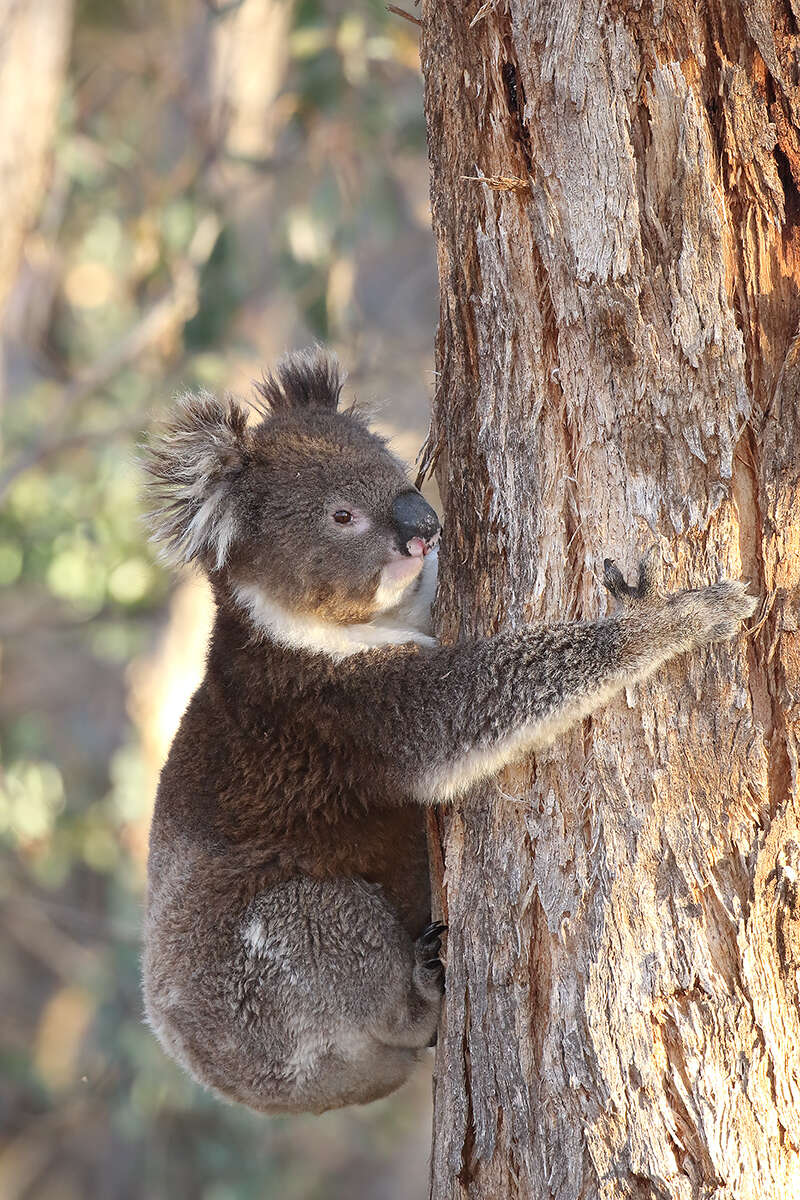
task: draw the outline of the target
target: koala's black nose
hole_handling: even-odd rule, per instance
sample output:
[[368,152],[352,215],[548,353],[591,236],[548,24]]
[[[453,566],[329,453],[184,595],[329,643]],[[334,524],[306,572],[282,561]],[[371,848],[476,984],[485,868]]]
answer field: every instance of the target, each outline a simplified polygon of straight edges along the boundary
[[412,538],[419,538],[428,543],[439,533],[440,524],[436,513],[418,491],[409,491],[400,494],[393,503],[392,516],[402,550],[408,554],[407,545]]

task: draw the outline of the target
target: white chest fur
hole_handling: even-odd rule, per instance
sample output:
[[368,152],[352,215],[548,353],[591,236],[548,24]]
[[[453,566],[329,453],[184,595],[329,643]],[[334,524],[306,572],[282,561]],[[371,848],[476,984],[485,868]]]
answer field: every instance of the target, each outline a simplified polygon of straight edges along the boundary
[[271,598],[256,585],[241,585],[236,590],[236,599],[247,612],[254,625],[273,641],[289,647],[325,654],[336,660],[371,649],[414,642],[421,645],[436,645],[436,640],[432,635],[431,608],[435,595],[438,566],[438,552],[435,548],[426,556],[420,575],[394,606],[378,613],[369,623],[344,625],[326,622],[307,615],[292,613]]

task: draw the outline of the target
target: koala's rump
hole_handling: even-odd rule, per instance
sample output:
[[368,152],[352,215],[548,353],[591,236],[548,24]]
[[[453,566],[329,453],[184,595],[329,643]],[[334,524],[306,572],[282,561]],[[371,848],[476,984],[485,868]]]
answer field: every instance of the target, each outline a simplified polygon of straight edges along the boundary
[[[413,943],[379,884],[351,878],[316,879],[300,874],[261,889],[249,902],[233,878],[198,849],[181,844],[150,887],[144,955],[145,1003],[149,1021],[165,1049],[199,1082],[226,1097],[268,1112],[315,1110],[371,1099],[398,1084],[417,1055],[409,1050],[389,1081],[357,1067],[374,1052],[370,1024],[390,1022],[398,997],[405,996],[413,961]],[[351,1079],[350,1091],[342,1090],[341,1079]],[[325,1090],[326,1075],[331,1083],[329,1096]]]

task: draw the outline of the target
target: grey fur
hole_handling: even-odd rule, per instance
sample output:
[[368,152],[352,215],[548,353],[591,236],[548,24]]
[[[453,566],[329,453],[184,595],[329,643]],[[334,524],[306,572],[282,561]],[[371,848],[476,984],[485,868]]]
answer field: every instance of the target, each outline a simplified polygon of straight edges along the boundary
[[335,358],[317,350],[299,351],[280,360],[274,372],[263,377],[262,381],[256,384],[256,390],[270,411],[276,412],[285,409],[294,409],[320,406],[335,410],[338,405],[343,383],[338,364]]
[[[149,1020],[165,1048],[200,1081],[222,1094],[264,1111],[316,1111],[377,1098],[401,1084],[435,1034],[441,999],[440,928],[430,927],[422,804],[443,802],[554,737],[672,657],[717,639],[731,637],[756,604],[740,582],[727,582],[663,597],[655,590],[653,562],[643,564],[637,586],[629,586],[613,563],[606,563],[605,581],[621,608],[608,619],[534,627],[440,647],[429,634],[432,553],[412,579],[434,537],[401,544],[392,513],[412,489],[398,463],[354,414],[335,412],[339,376],[320,356],[294,358],[264,390],[272,405],[259,425],[245,427],[237,405],[191,397],[150,454],[150,473],[164,497],[154,530],[181,559],[196,557],[209,571],[219,608],[204,681],[190,704],[162,775],[152,827],[144,965],[145,1000]],[[335,520],[344,508],[359,515],[352,528]]]

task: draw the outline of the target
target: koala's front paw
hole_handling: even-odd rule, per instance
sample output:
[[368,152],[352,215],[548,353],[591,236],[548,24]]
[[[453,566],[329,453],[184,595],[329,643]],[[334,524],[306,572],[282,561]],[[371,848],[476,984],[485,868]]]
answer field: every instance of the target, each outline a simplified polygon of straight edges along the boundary
[[758,602],[757,598],[747,594],[747,581],[729,580],[695,590],[681,592],[668,597],[665,608],[668,614],[675,622],[678,632],[682,633],[688,646],[701,646],[709,643],[730,639],[736,635],[743,620],[753,615]]
[[747,583],[743,581],[727,581],[701,588],[663,595],[657,587],[658,556],[655,547],[641,560],[637,585],[629,586],[613,560],[606,559],[604,563],[604,584],[625,609],[633,631],[638,631],[650,647],[671,654],[735,636],[742,621],[753,614],[758,599],[747,594]]

